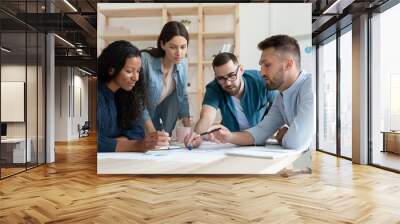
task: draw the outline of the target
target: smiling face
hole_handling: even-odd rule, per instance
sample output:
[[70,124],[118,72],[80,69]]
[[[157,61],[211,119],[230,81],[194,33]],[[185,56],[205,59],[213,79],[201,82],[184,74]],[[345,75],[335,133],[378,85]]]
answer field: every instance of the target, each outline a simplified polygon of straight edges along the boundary
[[[113,82],[120,88],[124,90],[128,91],[132,90],[136,83],[139,79],[139,74],[141,67],[141,61],[140,57],[131,57],[126,59],[124,67],[121,70],[112,81]],[[112,70],[110,72],[112,75]]]
[[280,88],[284,82],[284,64],[278,53],[273,49],[275,48],[267,48],[263,50],[259,63],[261,67],[261,72],[262,76],[265,80],[266,88],[270,90],[275,90]]
[[178,64],[185,58],[187,50],[187,40],[182,36],[176,35],[178,36],[175,36],[167,42],[165,43],[161,43],[161,47],[165,52],[165,56],[168,60],[174,64]]

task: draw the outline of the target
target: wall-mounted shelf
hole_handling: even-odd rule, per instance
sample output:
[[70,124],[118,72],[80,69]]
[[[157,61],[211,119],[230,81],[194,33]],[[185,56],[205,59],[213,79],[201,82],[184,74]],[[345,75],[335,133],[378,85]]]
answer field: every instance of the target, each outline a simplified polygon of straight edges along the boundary
[[158,17],[163,14],[162,13],[162,8],[137,8],[133,9],[104,9],[100,10],[100,13],[109,18],[121,18],[126,17],[124,18],[144,17]]
[[[105,31],[110,25],[110,20],[117,18],[147,18],[152,17],[161,18],[162,25],[178,16],[197,17],[196,19],[190,18],[191,21],[197,23],[197,29],[192,27],[190,34],[190,41],[195,40],[197,43],[197,57],[192,57],[198,59],[190,61],[191,55],[188,55],[189,63],[189,68],[192,73],[188,79],[191,85],[187,92],[193,97],[197,97],[193,106],[198,107],[191,111],[200,112],[201,104],[203,100],[205,89],[206,81],[211,79],[205,77],[205,69],[212,64],[209,55],[205,55],[207,49],[209,53],[210,50],[216,54],[221,48],[210,48],[208,40],[230,39],[235,47],[234,51],[235,55],[239,55],[240,42],[239,37],[239,4],[226,4],[204,5],[200,3],[195,6],[179,7],[171,7],[167,4],[161,6],[157,8],[144,8],[122,9],[99,9],[98,13],[104,15],[105,19]],[[100,41],[103,40],[106,45],[116,40],[139,41],[154,41],[155,46],[159,33],[153,34],[142,34],[138,33],[122,34],[118,34],[109,35],[99,33]],[[207,16],[229,16],[233,25],[233,30],[229,32],[212,32],[206,31],[206,20]],[[197,70],[197,75],[193,78],[193,69]],[[129,25],[125,24],[125,28],[129,30]],[[100,46],[99,51],[102,50]]]
[[225,32],[223,33],[203,33],[203,38],[208,39],[218,39],[231,38],[235,38],[235,33],[233,32]]
[[181,7],[177,8],[168,8],[166,9],[168,17],[169,16],[197,16],[198,14],[198,7]]
[[206,15],[227,15],[232,14],[230,15],[235,15],[237,9],[237,5],[236,4],[232,4],[232,5],[213,6],[204,6],[203,9],[203,14]]
[[101,38],[107,42],[110,42],[118,40],[137,41],[152,41],[157,40],[158,36],[158,34],[151,34],[137,35],[125,34],[123,35],[108,35],[100,36],[100,38]]

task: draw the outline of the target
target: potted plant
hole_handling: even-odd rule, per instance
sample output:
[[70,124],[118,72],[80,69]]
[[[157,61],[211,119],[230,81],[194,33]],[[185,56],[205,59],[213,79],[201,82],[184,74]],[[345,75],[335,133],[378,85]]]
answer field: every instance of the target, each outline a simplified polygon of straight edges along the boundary
[[185,27],[189,32],[190,24],[191,26],[191,21],[186,19],[184,19],[180,21]]

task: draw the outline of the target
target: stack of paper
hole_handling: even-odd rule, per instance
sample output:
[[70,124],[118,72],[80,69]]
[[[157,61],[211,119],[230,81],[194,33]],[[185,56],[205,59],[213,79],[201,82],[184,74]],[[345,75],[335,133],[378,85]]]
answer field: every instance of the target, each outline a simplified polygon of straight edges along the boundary
[[284,157],[301,153],[301,152],[305,150],[296,150],[276,149],[272,149],[265,147],[242,147],[239,149],[233,150],[226,152],[225,151],[225,155],[232,156],[240,156],[257,158],[270,159],[275,159]]

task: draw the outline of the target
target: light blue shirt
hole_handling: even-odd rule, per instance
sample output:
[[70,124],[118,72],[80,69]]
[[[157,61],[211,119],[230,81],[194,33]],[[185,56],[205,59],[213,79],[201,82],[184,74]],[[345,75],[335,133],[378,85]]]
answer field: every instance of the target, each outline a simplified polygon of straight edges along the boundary
[[264,145],[266,140],[274,134],[278,129],[284,125],[288,125],[289,127],[282,140],[282,147],[289,149],[296,149],[305,147],[309,147],[313,136],[315,132],[315,122],[314,99],[311,74],[302,71],[296,81],[286,90],[276,96],[271,108],[269,112],[261,122],[252,128],[246,130],[252,135],[257,145]]
[[146,88],[147,100],[147,111],[152,120],[154,125],[157,130],[161,129],[159,122],[160,117],[163,119],[166,132],[170,132],[174,129],[176,121],[179,118],[190,117],[188,96],[187,92],[188,64],[187,59],[182,60],[182,62],[174,66],[172,74],[176,87],[172,93],[161,102],[160,101],[161,94],[164,88],[163,83],[164,76],[163,74],[161,57],[159,58],[151,56],[148,52],[142,52],[141,54],[143,77]]

